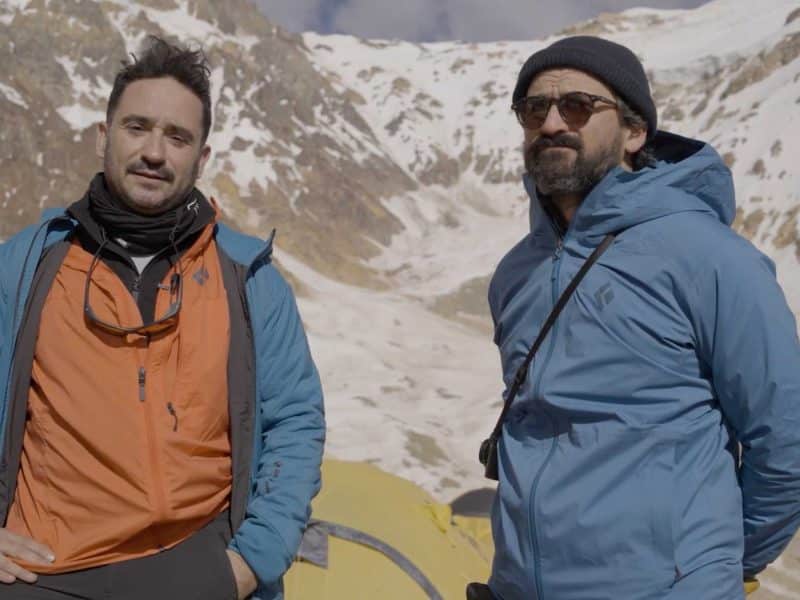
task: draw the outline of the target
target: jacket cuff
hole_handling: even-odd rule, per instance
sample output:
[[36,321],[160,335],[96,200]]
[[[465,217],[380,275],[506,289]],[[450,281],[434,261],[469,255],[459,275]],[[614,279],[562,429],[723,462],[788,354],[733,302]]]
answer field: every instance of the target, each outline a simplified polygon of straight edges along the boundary
[[[270,524],[258,523],[246,519],[242,524],[232,539],[229,545],[230,549],[240,554],[256,576],[260,585],[273,585],[279,582],[286,571],[291,566],[292,556],[278,532]],[[252,542],[257,540],[257,544]]]

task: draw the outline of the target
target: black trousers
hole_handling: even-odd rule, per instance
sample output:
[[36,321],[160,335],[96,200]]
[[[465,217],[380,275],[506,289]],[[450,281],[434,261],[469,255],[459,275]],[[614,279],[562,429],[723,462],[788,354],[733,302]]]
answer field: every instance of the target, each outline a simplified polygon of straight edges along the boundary
[[0,584],[0,600],[237,600],[236,586],[226,549],[231,536],[227,510],[205,527],[177,546],[155,555],[94,568],[56,575],[40,575],[35,585],[18,581],[13,584]]

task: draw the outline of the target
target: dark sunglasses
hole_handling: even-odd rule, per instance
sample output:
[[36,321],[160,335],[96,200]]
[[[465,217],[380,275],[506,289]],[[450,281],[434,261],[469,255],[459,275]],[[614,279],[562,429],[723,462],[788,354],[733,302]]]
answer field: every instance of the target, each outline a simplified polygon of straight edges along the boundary
[[176,257],[176,272],[171,276],[168,288],[170,295],[170,303],[163,316],[149,323],[136,326],[123,326],[108,322],[98,317],[91,307],[90,302],[90,291],[92,275],[100,259],[101,252],[106,243],[105,236],[93,258],[87,273],[84,292],[84,303],[83,308],[85,316],[90,323],[110,333],[117,335],[137,334],[142,335],[151,335],[162,332],[172,326],[176,321],[182,305],[182,272],[180,268],[180,261]]
[[525,129],[538,130],[544,124],[552,104],[556,104],[559,113],[564,122],[570,127],[579,128],[585,125],[594,113],[601,109],[595,106],[597,102],[603,102],[607,108],[617,108],[618,104],[614,101],[605,97],[582,92],[569,92],[557,98],[553,98],[546,96],[529,96],[514,103],[511,108],[516,114],[518,121]]

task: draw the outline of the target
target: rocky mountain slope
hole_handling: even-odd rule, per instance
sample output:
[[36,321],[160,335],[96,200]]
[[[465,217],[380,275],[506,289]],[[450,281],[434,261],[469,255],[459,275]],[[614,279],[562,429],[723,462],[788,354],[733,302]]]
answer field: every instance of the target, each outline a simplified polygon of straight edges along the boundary
[[[488,276],[501,256],[528,228],[527,205],[521,187],[520,131],[508,106],[517,71],[527,56],[556,38],[524,42],[415,44],[285,32],[270,23],[245,0],[220,3],[209,0],[0,0],[0,239],[34,221],[43,206],[65,205],[81,195],[91,174],[100,167],[94,156],[94,123],[102,119],[113,73],[127,52],[134,52],[148,32],[204,45],[213,66],[214,126],[210,141],[215,153],[201,185],[221,202],[227,219],[260,236],[277,226],[277,260],[294,283],[326,389],[330,427],[328,452],[337,457],[371,461],[416,481],[444,499],[483,483],[475,457],[477,445],[493,422],[500,390],[499,364],[491,340],[485,297]],[[636,9],[578,24],[565,33],[596,33],[633,47],[646,64],[657,99],[662,128],[713,142],[734,172],[738,202],[737,229],[775,259],[792,308],[800,313],[800,169],[800,10],[795,0],[767,0],[755,6],[738,0],[716,0],[692,12]],[[800,598],[800,548],[783,557],[758,598]]]

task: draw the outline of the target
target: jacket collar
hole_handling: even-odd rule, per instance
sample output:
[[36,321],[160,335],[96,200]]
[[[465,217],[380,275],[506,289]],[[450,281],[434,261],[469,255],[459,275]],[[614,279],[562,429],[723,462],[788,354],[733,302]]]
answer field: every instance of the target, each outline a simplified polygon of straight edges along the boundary
[[[251,269],[259,262],[267,260],[271,257],[276,232],[274,228],[266,240],[244,235],[219,221],[215,226],[216,239],[231,258],[238,263]],[[48,208],[43,211],[39,224],[43,226],[49,221],[53,222],[62,221],[67,227],[67,233],[71,232],[78,224],[77,220],[68,216],[64,208]],[[60,231],[53,240],[54,241],[64,238],[64,231]]]
[[265,240],[242,234],[222,223],[216,223],[216,240],[231,259],[249,269],[253,269],[258,263],[270,260],[276,231],[273,229],[269,237]]

